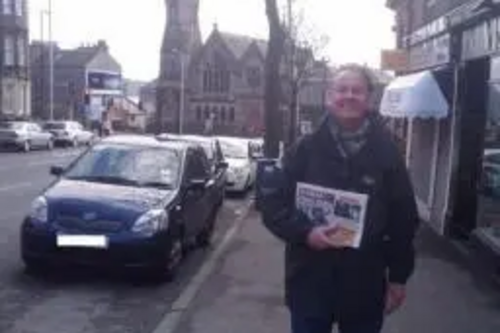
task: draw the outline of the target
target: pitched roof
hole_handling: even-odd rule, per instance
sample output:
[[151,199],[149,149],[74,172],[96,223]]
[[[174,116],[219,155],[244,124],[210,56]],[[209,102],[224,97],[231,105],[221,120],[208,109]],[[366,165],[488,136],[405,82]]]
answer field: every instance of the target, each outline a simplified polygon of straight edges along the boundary
[[96,55],[100,49],[97,47],[80,47],[73,50],[64,50],[60,51],[55,60],[57,66],[66,67],[82,67],[89,63]]
[[251,44],[255,42],[261,52],[265,56],[267,49],[267,41],[243,35],[236,34],[225,32],[220,32],[220,36],[237,59],[240,59],[245,53]]

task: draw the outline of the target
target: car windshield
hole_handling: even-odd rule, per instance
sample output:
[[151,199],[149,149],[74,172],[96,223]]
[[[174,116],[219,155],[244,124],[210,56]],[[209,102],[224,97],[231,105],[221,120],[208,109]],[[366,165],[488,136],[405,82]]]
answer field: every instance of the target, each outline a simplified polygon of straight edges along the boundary
[[21,130],[23,129],[25,124],[20,122],[2,122],[4,123],[0,123],[0,129],[17,130]]
[[248,157],[248,150],[246,146],[242,144],[234,143],[225,141],[221,141],[221,148],[224,155],[224,157],[228,158],[241,159],[247,159]]
[[61,130],[66,128],[66,124],[64,123],[47,123],[44,125],[44,129],[49,130]]
[[492,164],[500,164],[500,154],[498,153],[493,153],[485,156],[485,161]]
[[83,155],[65,174],[65,178],[69,179],[90,181],[125,185],[164,188],[172,188],[176,187],[179,179],[181,160],[181,154],[177,151],[166,148],[144,147],[137,147],[139,146],[101,144],[93,148]]

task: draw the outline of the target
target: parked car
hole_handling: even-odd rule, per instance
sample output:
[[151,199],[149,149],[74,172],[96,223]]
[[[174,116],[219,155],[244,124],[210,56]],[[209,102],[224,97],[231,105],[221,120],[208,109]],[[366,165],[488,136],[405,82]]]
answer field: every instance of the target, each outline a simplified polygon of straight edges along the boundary
[[60,145],[77,147],[82,144],[89,145],[93,142],[95,136],[93,132],[84,129],[84,128],[81,124],[75,121],[50,121],[43,124],[45,125],[42,127],[47,131],[51,132],[54,136],[54,140],[56,144]]
[[28,153],[33,149],[52,149],[54,145],[53,136],[52,134],[44,130],[36,123],[24,121],[9,121],[7,122],[0,122],[0,145],[4,147],[14,147]]
[[225,159],[229,165],[228,170],[226,186],[227,191],[242,192],[247,192],[254,184],[256,176],[256,162],[252,157],[251,159],[250,146],[248,140],[244,139],[224,137],[218,137]]
[[28,270],[42,272],[48,265],[71,264],[108,268],[126,268],[158,278],[172,278],[182,260],[183,255],[189,249],[206,246],[210,243],[217,216],[217,202],[213,202],[210,195],[210,172],[205,152],[199,147],[184,143],[172,142],[161,142],[153,137],[134,135],[119,135],[105,138],[88,149],[66,168],[52,166],[51,173],[59,178],[35,199],[21,226],[21,248],[22,258]]
[[208,159],[212,176],[214,183],[214,198],[222,207],[225,197],[225,191],[226,187],[228,163],[225,161],[220,144],[217,138],[192,135],[184,135],[160,134],[158,137],[159,140],[186,142],[201,146],[204,149]]

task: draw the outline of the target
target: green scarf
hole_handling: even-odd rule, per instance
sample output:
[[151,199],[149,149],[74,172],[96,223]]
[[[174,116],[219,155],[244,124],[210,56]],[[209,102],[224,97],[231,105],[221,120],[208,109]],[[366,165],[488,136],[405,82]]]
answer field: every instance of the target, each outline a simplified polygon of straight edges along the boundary
[[357,130],[353,131],[348,131],[344,129],[335,121],[334,117],[330,116],[329,115],[328,126],[341,154],[345,158],[352,156],[356,154],[363,148],[367,141],[368,132],[369,132],[371,124],[368,118],[365,119],[362,124]]

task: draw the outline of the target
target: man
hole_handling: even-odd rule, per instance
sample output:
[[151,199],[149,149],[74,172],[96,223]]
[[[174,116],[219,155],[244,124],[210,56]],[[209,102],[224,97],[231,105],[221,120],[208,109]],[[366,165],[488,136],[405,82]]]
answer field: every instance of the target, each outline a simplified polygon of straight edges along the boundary
[[[368,109],[373,86],[370,75],[365,68],[353,64],[340,69],[335,76],[327,96],[329,112],[319,129],[301,140],[285,155],[283,162],[283,186],[268,198],[263,209],[263,220],[269,230],[286,243],[286,276],[285,281],[286,299],[291,315],[292,333],[330,333],[334,325],[338,324],[341,333],[379,333],[383,325],[384,317],[401,306],[405,298],[405,285],[413,271],[415,258],[413,241],[419,221],[412,187],[401,155],[389,135]],[[335,241],[336,225],[318,226],[304,214],[297,210],[295,203],[295,191],[298,182],[367,195],[368,200],[364,231],[359,249],[347,247]]]

